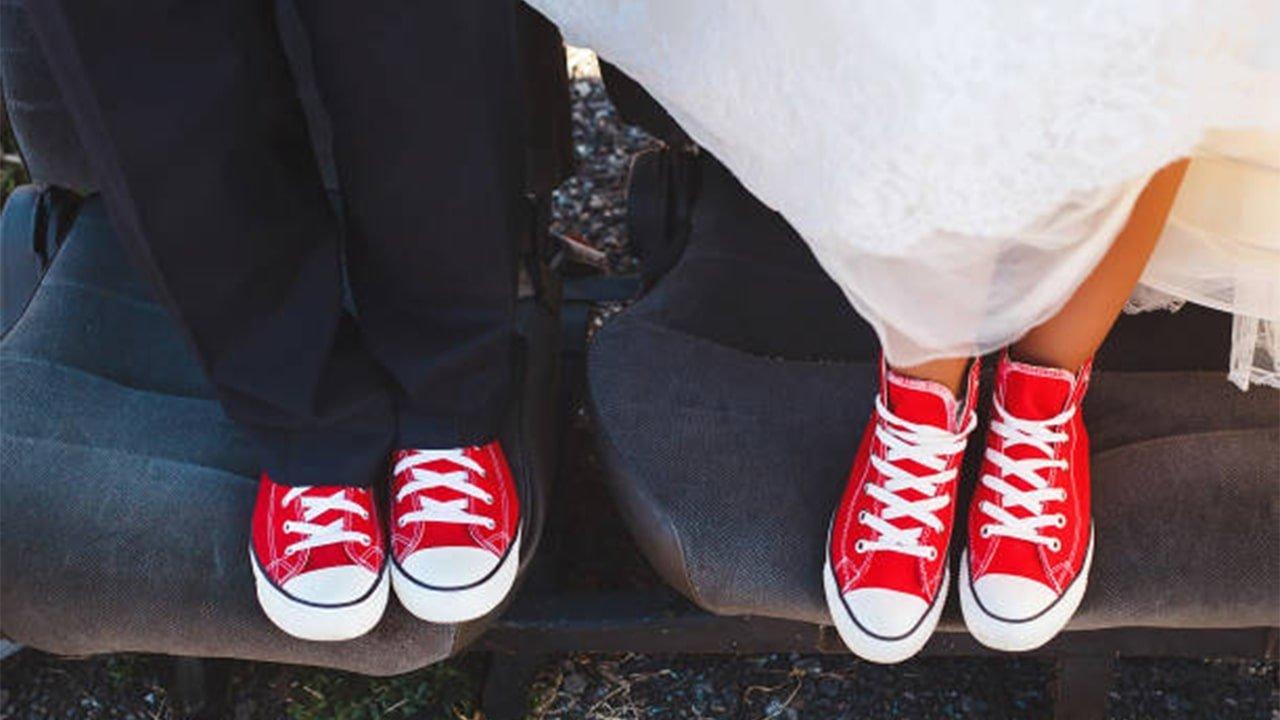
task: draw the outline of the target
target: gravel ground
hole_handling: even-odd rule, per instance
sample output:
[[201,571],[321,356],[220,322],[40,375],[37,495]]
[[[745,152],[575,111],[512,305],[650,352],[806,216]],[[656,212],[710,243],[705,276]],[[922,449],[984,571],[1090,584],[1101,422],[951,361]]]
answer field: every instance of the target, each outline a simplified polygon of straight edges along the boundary
[[[1027,659],[924,658],[891,669],[859,662],[849,656],[761,655],[754,656],[569,655],[549,658],[539,673],[530,698],[530,719],[738,718],[1043,718],[1051,716],[1053,669],[1048,663]],[[375,679],[334,672],[261,663],[223,661],[218,667],[230,676],[230,707],[223,716],[244,720],[260,718],[475,718],[483,660],[468,656],[395,678]],[[159,657],[122,655],[76,660],[26,650],[0,664],[0,718],[123,718],[161,720],[183,716],[169,663]],[[627,273],[635,267],[623,229],[623,184],[630,155],[652,142],[642,131],[620,125],[599,83],[590,53],[570,52],[578,174],[558,192],[554,202],[555,231],[582,236],[607,254],[610,270]],[[1280,679],[1276,662],[1132,659],[1119,662],[1109,712],[1115,718],[1248,718],[1280,720]],[[596,463],[584,458],[578,474],[595,473]]]
[[1047,717],[1051,709],[1046,687],[1050,677],[1040,662],[933,658],[894,669],[858,662],[850,657],[766,655],[762,656],[635,656],[611,658],[584,656],[565,659],[541,682],[532,716],[536,718],[776,718],[794,720],[801,718]]
[[625,227],[625,184],[631,156],[657,143],[640,128],[620,123],[599,79],[599,69],[593,53],[572,47],[569,51],[570,88],[573,105],[574,145],[578,171],[558,189],[553,198],[552,232],[580,237],[608,255],[610,271],[621,274],[636,271],[637,263],[627,241]]
[[[544,672],[536,689],[531,717],[551,719],[591,718],[614,720],[649,718],[861,718],[1051,718],[1053,667],[1045,662],[1025,659],[925,658],[894,667],[877,666],[841,656],[766,655],[741,657],[581,656],[566,658]],[[1117,666],[1116,687],[1110,698],[1110,716],[1117,718],[1278,718],[1275,663],[1162,660],[1124,660]]]
[[[1052,716],[1052,665],[1041,661],[1015,658],[924,658],[891,668],[863,663],[847,656],[768,655],[750,656],[580,655],[550,658],[539,673],[529,699],[530,720],[637,720],[648,718],[822,719],[955,718],[1048,718]],[[236,661],[221,663],[231,677],[228,708],[212,716],[249,720],[272,717],[299,720],[378,718],[478,720],[477,700],[483,669],[482,657],[467,656],[395,678],[368,678],[332,671]],[[185,716],[165,658],[125,655],[76,660],[27,651],[4,661],[0,684],[0,718],[41,720],[51,718],[166,720]],[[1280,715],[1275,662],[1132,659],[1118,663],[1109,716],[1128,719],[1276,720]]]

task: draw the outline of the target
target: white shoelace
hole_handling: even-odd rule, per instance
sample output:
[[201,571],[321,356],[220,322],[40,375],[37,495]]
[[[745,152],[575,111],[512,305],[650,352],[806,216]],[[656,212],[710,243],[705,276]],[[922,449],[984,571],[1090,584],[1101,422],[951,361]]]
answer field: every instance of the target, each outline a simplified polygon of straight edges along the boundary
[[[1002,451],[1020,445],[1027,445],[1037,450],[1043,457],[1015,460],[1000,450],[988,448],[984,457],[1002,471],[1000,476],[985,474],[982,478],[983,485],[995,491],[1001,498],[1000,505],[983,500],[980,510],[994,521],[980,526],[981,537],[1000,536],[1014,538],[1045,546],[1056,552],[1060,549],[1060,541],[1040,534],[1042,528],[1066,526],[1066,516],[1062,514],[1045,514],[1046,503],[1067,500],[1066,489],[1051,487],[1041,472],[1048,469],[1068,469],[1068,460],[1058,458],[1055,446],[1069,439],[1069,435],[1059,429],[1074,416],[1076,410],[1074,406],[1051,418],[1044,420],[1028,420],[1012,416],[998,401],[994,403],[995,415],[991,423],[991,432],[1004,440]],[[1016,517],[1008,509],[1021,506],[1029,514],[1023,518]],[[1030,489],[1021,489],[1009,483],[1006,479],[1017,477]]]
[[[436,522],[477,525],[492,529],[497,525],[493,519],[467,512],[468,497],[478,499],[487,504],[493,504],[494,497],[470,482],[468,470],[482,476],[486,474],[484,468],[465,454],[462,449],[443,450],[414,450],[398,461],[394,469],[395,476],[409,469],[413,478],[397,492],[396,501],[400,502],[407,496],[434,488],[446,488],[468,496],[446,501],[440,501],[424,495],[420,496],[420,509],[402,514],[398,521],[400,528],[415,522]],[[418,466],[444,460],[460,469],[454,471],[440,472]]]
[[[953,500],[949,494],[938,495],[939,488],[955,479],[960,468],[947,468],[953,456],[964,450],[967,437],[977,421],[972,415],[958,434],[932,426],[913,423],[902,419],[891,413],[881,398],[877,396],[876,407],[880,420],[875,429],[876,438],[884,445],[884,457],[871,455],[871,464],[885,479],[882,484],[870,484],[865,488],[868,495],[884,505],[878,513],[861,512],[858,520],[879,535],[874,541],[858,540],[854,551],[861,553],[878,550],[895,552],[933,560],[937,554],[935,547],[919,543],[924,527],[899,528],[889,521],[909,517],[919,525],[942,531],[945,527],[936,514]],[[916,475],[894,464],[902,460],[911,460],[935,472],[927,475]],[[901,496],[900,492],[910,489],[927,497],[911,502]]]
[[336,488],[332,494],[322,495],[317,492],[322,489],[311,486],[297,486],[287,491],[281,501],[281,506],[285,507],[296,501],[302,503],[303,521],[286,521],[282,528],[285,533],[303,535],[303,539],[286,546],[285,555],[291,555],[298,551],[351,541],[367,546],[372,542],[368,534],[344,528],[345,518],[340,515],[324,525],[314,522],[323,514],[330,511],[346,514],[355,514],[367,520],[368,512],[357,503],[347,498],[345,488]]

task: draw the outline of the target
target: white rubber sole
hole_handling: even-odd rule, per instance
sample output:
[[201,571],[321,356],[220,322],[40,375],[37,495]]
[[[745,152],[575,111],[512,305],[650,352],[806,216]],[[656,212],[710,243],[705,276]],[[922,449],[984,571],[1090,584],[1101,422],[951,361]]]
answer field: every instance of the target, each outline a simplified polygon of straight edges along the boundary
[[891,664],[905,661],[919,652],[933,634],[941,614],[949,587],[949,568],[945,571],[940,588],[933,604],[915,630],[904,637],[890,640],[871,635],[861,628],[850,616],[840,593],[828,558],[824,562],[823,584],[829,613],[840,637],[852,652],[863,659],[880,664]]
[[483,582],[457,589],[428,587],[412,579],[393,561],[391,565],[392,586],[401,603],[411,614],[427,622],[449,624],[464,622],[480,618],[496,609],[510,592],[516,579],[519,561],[521,535],[519,531],[502,561]]
[[1080,574],[1057,601],[1048,609],[1031,619],[1020,621],[1011,621],[993,616],[986,611],[977,600],[970,582],[968,548],[962,553],[961,564],[960,595],[962,614],[966,625],[972,636],[982,644],[993,649],[1010,652],[1021,652],[1039,648],[1057,635],[1065,626],[1078,609],[1086,590],[1094,548],[1094,533],[1092,527],[1088,549]]
[[346,641],[362,636],[374,628],[384,613],[390,594],[390,581],[387,572],[383,572],[374,589],[358,602],[335,607],[306,604],[290,597],[272,584],[263,574],[250,547],[250,564],[253,570],[258,601],[266,616],[285,633],[304,640],[315,641]]

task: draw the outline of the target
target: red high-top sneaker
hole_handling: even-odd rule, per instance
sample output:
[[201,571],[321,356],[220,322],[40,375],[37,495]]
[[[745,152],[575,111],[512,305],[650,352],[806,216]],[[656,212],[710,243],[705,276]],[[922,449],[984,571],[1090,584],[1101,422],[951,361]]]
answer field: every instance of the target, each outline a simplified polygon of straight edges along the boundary
[[393,455],[391,534],[393,555],[393,587],[402,604],[415,615],[430,622],[457,623],[481,617],[496,608],[513,586],[519,563],[521,505],[506,458],[497,440],[482,446],[444,450],[401,450]]
[[252,520],[250,553],[258,600],[269,619],[288,634],[304,639],[336,641],[356,638],[372,629],[383,614],[389,595],[383,539],[371,489],[333,486],[291,487],[277,484],[262,474]]
[[982,473],[970,507],[967,549],[961,561],[961,606],[968,629],[977,640],[990,647],[1013,652],[1039,647],[1058,633],[1075,612],[1085,592],[1094,544],[1090,505],[1089,444],[1079,407],[1089,381],[1091,361],[1077,373],[1016,362],[1005,355],[999,364]]
[[945,386],[896,374],[881,363],[881,389],[853,465],[841,503],[833,515],[824,570],[824,587],[829,611],[840,636],[853,652],[865,659],[882,663],[901,662],[918,652],[932,634],[944,604],[949,581],[948,544],[954,522],[956,482],[968,435],[975,425],[974,401],[978,384],[979,363],[975,360],[968,375],[963,408]]

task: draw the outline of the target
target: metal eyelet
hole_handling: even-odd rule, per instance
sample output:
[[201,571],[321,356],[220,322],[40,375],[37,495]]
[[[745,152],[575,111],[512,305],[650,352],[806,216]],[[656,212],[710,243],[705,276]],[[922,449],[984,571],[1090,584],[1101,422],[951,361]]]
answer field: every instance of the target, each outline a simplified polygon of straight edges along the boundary
[[359,543],[361,546],[368,547],[371,545],[371,539],[367,536],[359,539]]
[[1055,538],[1051,542],[1049,546],[1051,551],[1055,553],[1061,551],[1061,542]]
[[1055,527],[1060,528],[1065,528],[1067,523],[1067,519],[1065,514],[1058,513],[1055,517]]
[[286,533],[291,533],[295,532],[294,527],[295,527],[293,521],[287,521],[283,523],[282,530]]
[[397,519],[397,527],[403,528],[408,524],[405,518],[402,517]]
[[867,511],[863,510],[859,512],[857,517],[859,522],[864,523],[869,515]]
[[931,561],[936,560],[938,556],[938,552],[936,548],[932,547],[929,547],[929,552],[926,558]]
[[486,528],[490,530],[492,530],[496,528],[496,522],[491,520],[486,523]]
[[862,554],[866,552],[866,545],[863,540],[859,540],[855,542],[854,549],[855,553]]
[[981,525],[979,533],[981,538],[986,539],[990,537],[990,530],[988,525]]

